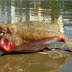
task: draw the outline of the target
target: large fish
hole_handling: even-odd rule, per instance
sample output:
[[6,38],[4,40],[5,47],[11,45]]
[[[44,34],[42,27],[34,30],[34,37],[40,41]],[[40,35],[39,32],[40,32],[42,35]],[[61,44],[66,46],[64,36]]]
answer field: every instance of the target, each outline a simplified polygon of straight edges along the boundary
[[62,33],[60,27],[61,21],[60,23],[61,17],[61,15],[57,20],[55,17],[54,23],[49,24],[41,23],[43,22],[31,21],[27,21],[17,24],[4,24],[0,23],[0,31],[1,35],[0,44],[0,51],[5,52],[3,53],[7,53],[11,51],[18,52],[35,52],[39,51],[43,49],[47,46],[52,44],[53,43],[57,41],[62,41],[66,43],[70,50],[70,51],[72,50],[72,46],[70,41],[67,36]]

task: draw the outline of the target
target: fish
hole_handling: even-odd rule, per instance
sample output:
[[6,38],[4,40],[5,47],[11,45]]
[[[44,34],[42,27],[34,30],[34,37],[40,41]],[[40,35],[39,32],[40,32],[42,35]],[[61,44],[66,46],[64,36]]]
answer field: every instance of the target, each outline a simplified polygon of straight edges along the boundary
[[13,52],[37,52],[54,43],[58,41],[63,42],[65,42],[67,45],[70,51],[72,51],[72,43],[64,33],[61,29],[60,27],[62,20],[61,22],[62,16],[59,16],[58,20],[57,18],[55,18],[53,23],[48,24],[43,22],[33,21],[25,21],[20,23],[14,24],[6,24],[0,23],[0,51],[4,52],[2,53],[7,53],[12,51]]

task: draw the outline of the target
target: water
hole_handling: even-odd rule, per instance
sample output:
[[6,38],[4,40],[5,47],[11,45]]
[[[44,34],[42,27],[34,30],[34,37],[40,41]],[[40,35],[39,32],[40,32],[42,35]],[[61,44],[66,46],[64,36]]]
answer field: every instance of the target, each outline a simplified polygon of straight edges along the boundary
[[[25,21],[36,21],[50,23],[53,21],[54,17],[58,18],[59,15],[62,15],[64,20],[64,31],[65,31],[64,33],[70,38],[68,39],[72,39],[72,1],[70,0],[45,0],[47,1],[39,0],[41,1],[33,0],[32,1],[30,0],[25,1],[27,0],[0,0],[0,22],[2,22],[6,24],[14,24]],[[41,72],[65,72],[72,71],[72,63],[71,65],[72,59],[72,53],[67,51],[61,50],[57,50],[55,51],[49,51],[49,53],[47,54],[34,53],[26,54],[16,54],[8,55],[0,57],[0,72],[38,72],[36,71]]]

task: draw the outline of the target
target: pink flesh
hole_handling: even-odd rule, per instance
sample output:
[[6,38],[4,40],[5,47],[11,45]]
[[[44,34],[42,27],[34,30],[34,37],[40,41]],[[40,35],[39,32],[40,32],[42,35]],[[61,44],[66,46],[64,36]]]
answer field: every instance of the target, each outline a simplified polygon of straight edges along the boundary
[[69,48],[71,52],[72,51],[71,47],[72,49],[72,44],[71,43],[67,37],[66,38],[60,37],[61,38],[55,37],[53,37],[48,39],[38,41],[36,42],[23,45],[21,45],[13,49],[13,51],[18,52],[35,52],[39,51],[43,49],[49,45],[57,41],[65,42]]
[[52,37],[54,38],[50,38],[48,39],[42,40],[35,42],[27,44],[21,45],[13,49],[12,51],[17,52],[35,52],[39,51],[43,49],[47,46],[59,40],[58,39],[57,37]]
[[4,52],[5,53],[9,52],[14,48],[14,44],[7,40],[8,39],[2,38],[1,37],[0,44],[0,51]]

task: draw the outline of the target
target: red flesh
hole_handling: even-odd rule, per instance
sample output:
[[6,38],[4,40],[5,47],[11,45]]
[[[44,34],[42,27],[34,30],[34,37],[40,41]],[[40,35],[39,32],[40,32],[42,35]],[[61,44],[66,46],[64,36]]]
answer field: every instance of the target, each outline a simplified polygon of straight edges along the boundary
[[1,37],[0,44],[0,51],[2,51],[4,53],[10,52],[14,47],[14,44],[7,40],[8,39],[2,38]]

